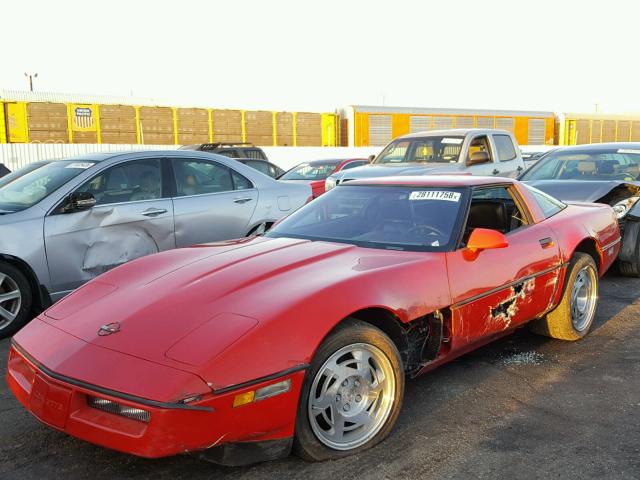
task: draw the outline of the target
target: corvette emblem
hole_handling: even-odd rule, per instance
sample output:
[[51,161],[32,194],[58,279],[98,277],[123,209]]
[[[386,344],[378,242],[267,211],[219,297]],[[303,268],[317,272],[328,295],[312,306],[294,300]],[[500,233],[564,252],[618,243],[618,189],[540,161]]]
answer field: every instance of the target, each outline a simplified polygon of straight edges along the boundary
[[116,322],[112,323],[111,323],[103,325],[99,328],[98,333],[99,336],[105,336],[113,334],[119,332],[121,327],[120,323]]

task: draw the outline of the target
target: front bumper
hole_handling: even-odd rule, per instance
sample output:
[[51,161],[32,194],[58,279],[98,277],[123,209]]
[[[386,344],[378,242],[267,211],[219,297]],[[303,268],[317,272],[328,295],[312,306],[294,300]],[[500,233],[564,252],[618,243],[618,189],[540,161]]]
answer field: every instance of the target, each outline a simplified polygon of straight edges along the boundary
[[[232,446],[249,442],[259,445],[268,445],[275,441],[281,448],[276,451],[279,457],[290,452],[281,446],[288,446],[293,435],[298,398],[305,371],[299,371],[216,395],[212,393],[187,404],[170,404],[133,397],[115,392],[109,393],[97,386],[83,384],[74,379],[61,377],[40,364],[18,345],[12,344],[9,354],[7,380],[10,389],[23,406],[39,420],[51,427],[88,442],[115,450],[143,457],[154,458],[224,446]],[[233,403],[235,396],[291,377],[292,383],[290,391],[277,396],[234,408]],[[90,407],[87,399],[91,397],[112,401],[124,406],[149,412],[148,423]],[[254,461],[272,459],[276,450],[257,448]],[[223,464],[230,456],[219,452],[208,457]],[[260,453],[270,453],[272,457],[260,457]],[[241,463],[249,463],[245,457]],[[226,464],[233,464],[233,458]]]

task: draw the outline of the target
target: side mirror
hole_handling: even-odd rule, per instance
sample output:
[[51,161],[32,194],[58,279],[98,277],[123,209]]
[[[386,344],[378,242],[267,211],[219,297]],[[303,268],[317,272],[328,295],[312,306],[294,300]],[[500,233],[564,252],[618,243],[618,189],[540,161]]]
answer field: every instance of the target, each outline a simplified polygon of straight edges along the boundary
[[477,151],[473,153],[472,154],[467,163],[468,166],[475,165],[490,162],[491,160],[488,153],[483,151]]
[[476,228],[472,231],[467,244],[467,249],[474,253],[483,250],[490,249],[505,248],[508,246],[508,242],[504,234],[496,230],[481,228]]
[[68,213],[71,212],[87,210],[91,208],[96,205],[96,200],[92,193],[86,192],[75,192],[69,195],[67,206],[65,207],[64,211]]
[[375,158],[375,154],[374,156],[373,154],[368,156],[368,163],[373,163],[373,162]]

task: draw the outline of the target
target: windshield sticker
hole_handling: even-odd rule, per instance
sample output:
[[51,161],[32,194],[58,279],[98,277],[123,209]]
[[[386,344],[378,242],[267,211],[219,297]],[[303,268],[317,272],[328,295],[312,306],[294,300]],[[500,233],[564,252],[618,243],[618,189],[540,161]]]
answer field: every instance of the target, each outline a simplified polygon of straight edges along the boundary
[[442,144],[446,144],[459,145],[462,143],[463,139],[461,138],[443,138],[441,142]]
[[459,202],[461,194],[459,192],[445,191],[412,191],[409,197],[409,200],[442,200],[455,202]]
[[90,162],[75,162],[66,166],[65,168],[85,169],[89,168],[94,165]]
[[636,154],[640,155],[640,150],[634,149],[619,149],[618,148],[617,153],[626,154]]

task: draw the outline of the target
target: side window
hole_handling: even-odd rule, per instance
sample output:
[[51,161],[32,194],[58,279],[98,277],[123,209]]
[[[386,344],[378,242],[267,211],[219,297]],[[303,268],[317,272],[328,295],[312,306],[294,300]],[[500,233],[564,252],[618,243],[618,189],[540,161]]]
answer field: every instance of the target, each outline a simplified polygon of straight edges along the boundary
[[244,149],[243,152],[243,157],[247,158],[263,160],[266,160],[266,158],[262,151],[258,149]]
[[510,136],[506,135],[493,135],[494,142],[496,147],[498,160],[502,162],[503,161],[509,161],[515,159],[517,155],[513,142]]
[[213,152],[214,153],[219,154],[227,157],[234,158],[239,158],[239,157],[236,150],[219,150],[221,151]]
[[468,154],[468,160],[470,160],[473,154],[477,152],[486,152],[491,162],[491,151],[489,147],[489,144],[487,136],[478,136],[473,139],[470,144]]
[[270,171],[268,163],[260,161],[249,161],[245,164],[266,175],[270,176]]
[[549,218],[562,210],[567,206],[565,204],[547,194],[527,184],[526,186],[532,194],[536,202],[539,206],[544,214],[545,218]]
[[215,193],[230,191],[234,190],[231,170],[225,166],[213,161],[197,160],[182,160],[174,159],[173,163],[178,197],[185,196]]
[[254,188],[253,184],[245,177],[232,169],[231,170],[232,179],[235,190],[243,190],[250,189]]
[[497,230],[506,234],[527,224],[527,218],[520,208],[506,185],[497,187],[483,188],[474,189],[472,196],[470,208],[465,229],[464,241],[467,241],[472,230],[476,228],[483,228]]
[[91,193],[96,199],[96,205],[102,205],[116,203],[150,200],[162,198],[162,184],[161,163],[159,159],[133,161],[115,165],[100,173],[78,188],[77,192],[84,192]]
[[270,174],[269,172],[269,174],[272,178],[276,178],[279,175],[277,169],[274,165],[270,164],[268,164]]

